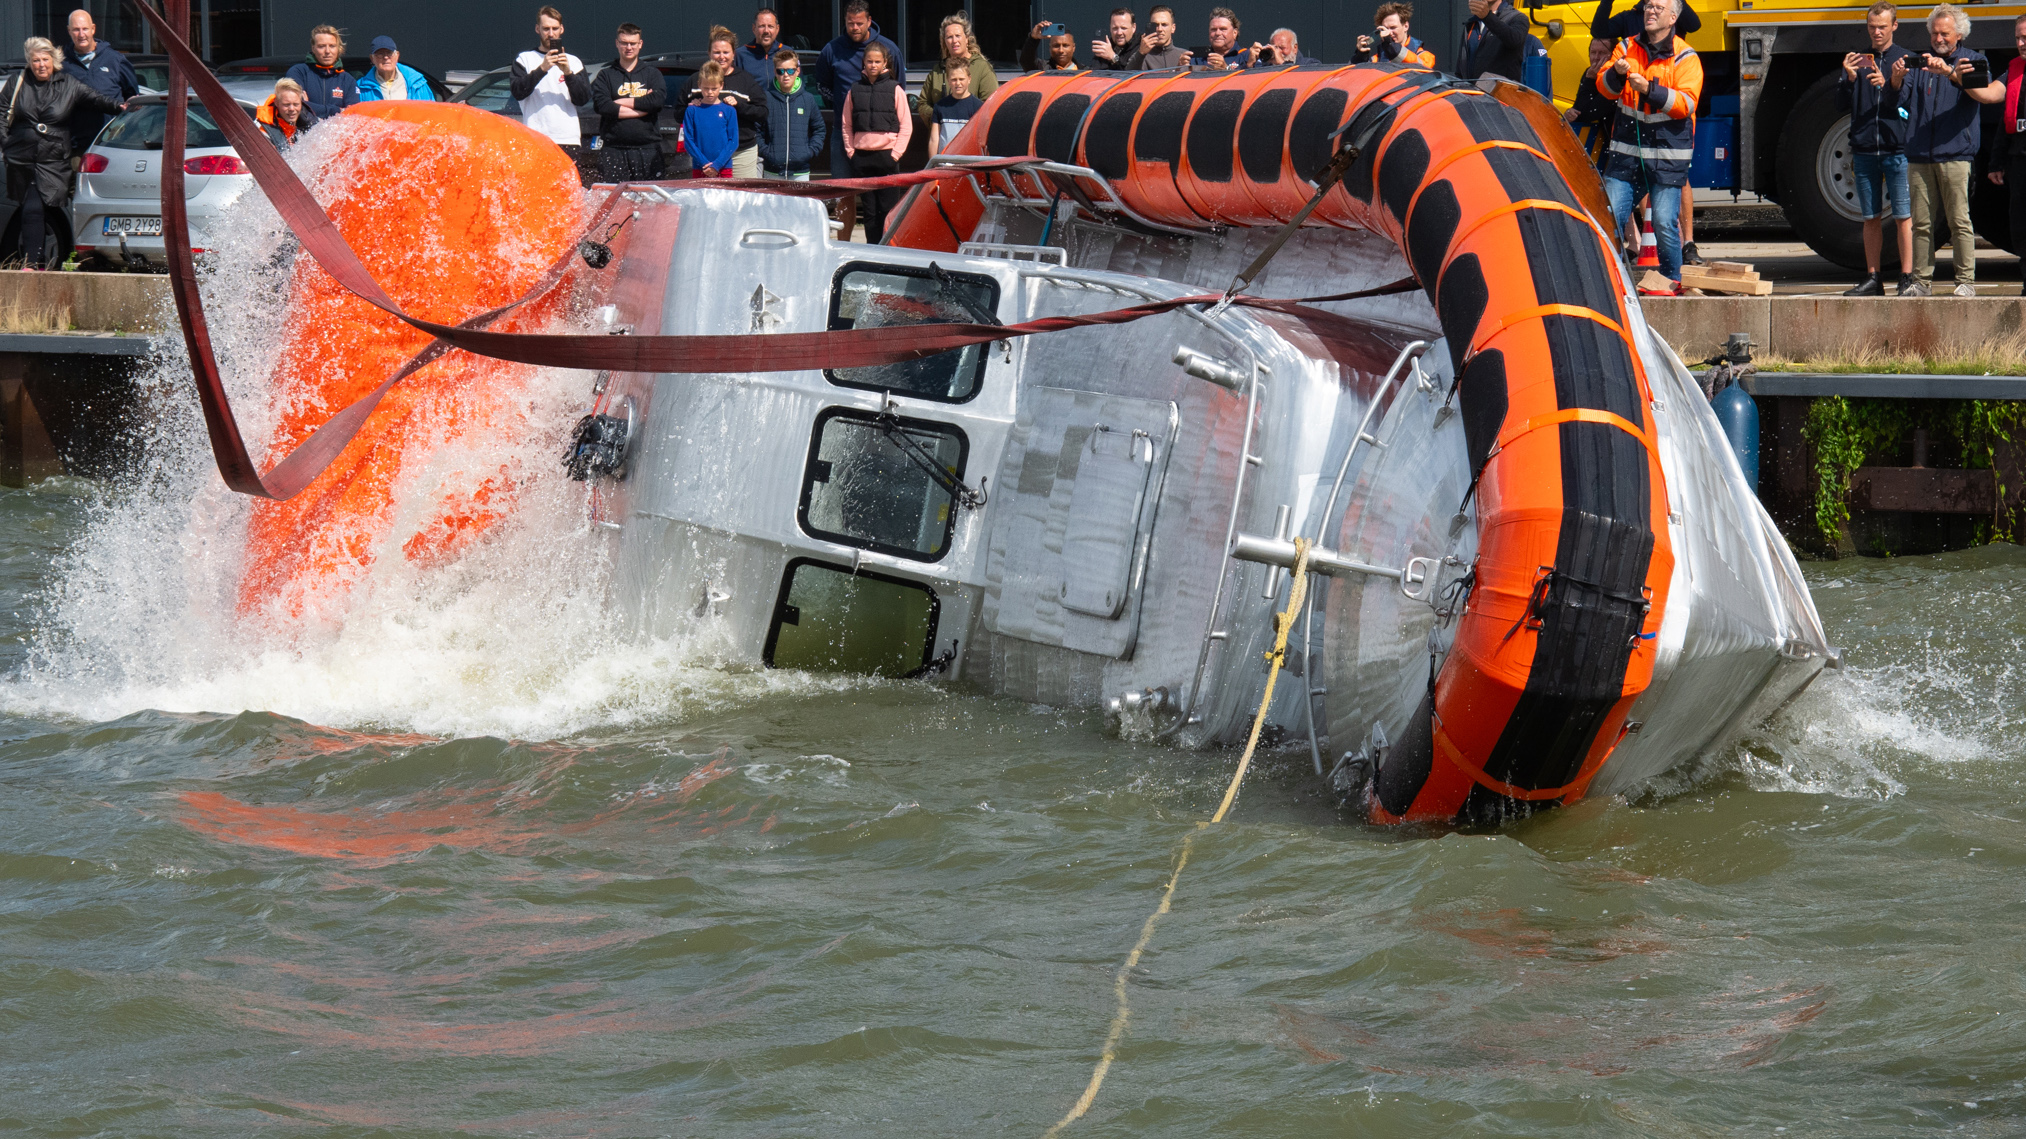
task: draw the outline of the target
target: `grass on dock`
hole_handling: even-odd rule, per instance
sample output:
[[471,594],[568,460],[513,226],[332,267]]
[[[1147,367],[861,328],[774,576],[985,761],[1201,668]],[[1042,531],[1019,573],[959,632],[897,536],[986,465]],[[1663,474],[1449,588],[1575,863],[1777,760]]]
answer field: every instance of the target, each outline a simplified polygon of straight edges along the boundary
[[20,296],[0,302],[0,333],[38,333],[71,331],[75,327],[71,307],[61,305],[39,304],[25,304]]
[[1836,352],[1793,361],[1771,353],[1754,357],[1759,372],[1846,373],[2026,376],[2026,329],[2006,337],[1926,354],[1888,351],[1868,346],[1849,347]]

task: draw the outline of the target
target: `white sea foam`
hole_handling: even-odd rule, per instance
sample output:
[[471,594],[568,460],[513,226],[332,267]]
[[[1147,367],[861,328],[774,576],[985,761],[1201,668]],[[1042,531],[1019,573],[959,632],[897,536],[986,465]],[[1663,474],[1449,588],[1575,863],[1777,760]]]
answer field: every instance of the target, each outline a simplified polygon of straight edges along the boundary
[[[0,683],[0,703],[18,714],[105,721],[143,709],[228,712],[265,709],[333,726],[546,738],[602,726],[684,719],[700,711],[836,682],[725,667],[723,646],[707,639],[643,643],[618,636],[606,600],[607,539],[587,519],[584,485],[565,478],[558,462],[570,425],[588,401],[588,373],[543,369],[531,383],[528,436],[505,444],[451,444],[432,468],[462,462],[514,466],[523,477],[513,515],[451,565],[426,569],[408,561],[391,538],[336,608],[336,619],[282,631],[240,614],[237,599],[251,505],[220,485],[194,399],[183,345],[166,341],[151,378],[161,408],[148,430],[146,475],[139,487],[102,500],[41,601],[40,634],[24,671]],[[283,413],[268,387],[288,313],[283,227],[263,195],[249,192],[207,239],[217,254],[204,282],[207,316],[235,410],[256,456]],[[320,172],[313,186],[325,200],[347,180],[343,151],[357,126],[341,119],[321,128],[291,156],[298,169]],[[402,475],[415,488],[430,487],[435,470]]]

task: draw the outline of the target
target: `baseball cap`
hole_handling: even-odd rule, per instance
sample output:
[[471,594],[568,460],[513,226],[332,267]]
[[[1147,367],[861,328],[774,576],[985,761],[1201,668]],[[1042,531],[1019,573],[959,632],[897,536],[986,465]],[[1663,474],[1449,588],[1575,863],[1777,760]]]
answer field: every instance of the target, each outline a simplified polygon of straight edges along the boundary
[[378,36],[371,41],[370,52],[378,52],[383,50],[394,51],[399,50],[394,40],[387,36]]

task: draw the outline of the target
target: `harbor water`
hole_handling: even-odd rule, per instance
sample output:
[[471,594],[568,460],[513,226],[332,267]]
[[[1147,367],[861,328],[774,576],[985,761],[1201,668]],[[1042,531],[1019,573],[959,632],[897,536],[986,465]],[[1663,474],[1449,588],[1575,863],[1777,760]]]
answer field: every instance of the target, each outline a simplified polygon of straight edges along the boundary
[[[360,594],[345,625],[264,641],[204,570],[236,504],[171,485],[119,490],[59,480],[0,494],[0,578],[6,639],[0,737],[0,1128],[22,1135],[1040,1135],[1082,1092],[1114,1012],[1113,975],[1155,904],[1182,839],[1213,810],[1236,756],[1122,739],[1097,714],[1039,708],[937,685],[730,668],[706,644],[626,644],[599,623],[595,560],[570,552],[582,529],[529,527],[452,583],[387,580]],[[1590,801],[1490,833],[1383,831],[1346,823],[1312,785],[1305,746],[1264,755],[1229,821],[1199,836],[1172,906],[1127,986],[1132,1014],[1108,1082],[1072,1135],[2015,1135],[2026,1129],[2020,654],[2026,643],[2026,549],[1995,546],[1940,557],[1812,563],[1807,574],[1847,665],[1706,770],[1633,801]]]

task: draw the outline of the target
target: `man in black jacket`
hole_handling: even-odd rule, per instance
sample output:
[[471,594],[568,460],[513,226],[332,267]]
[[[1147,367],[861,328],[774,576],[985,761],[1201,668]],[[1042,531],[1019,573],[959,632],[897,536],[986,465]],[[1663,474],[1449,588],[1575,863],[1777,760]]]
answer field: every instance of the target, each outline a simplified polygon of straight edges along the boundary
[[1882,296],[1881,264],[1885,218],[1893,217],[1901,270],[1899,295],[1914,296],[1912,211],[1905,145],[1909,115],[1899,102],[1909,71],[1911,53],[1894,42],[1898,24],[1895,6],[1888,0],[1878,0],[1868,12],[1866,27],[1870,52],[1846,54],[1838,84],[1839,99],[1851,110],[1850,139],[1858,210],[1863,217],[1863,240],[1868,271],[1865,280],[1844,295]]
[[1520,83],[1523,78],[1523,58],[1529,34],[1528,17],[1505,0],[1467,0],[1471,17],[1465,28],[1457,69],[1459,76],[1467,80],[1475,80],[1486,74],[1496,74]]
[[617,182],[662,179],[665,174],[665,162],[657,126],[658,115],[666,103],[665,83],[657,67],[639,62],[644,40],[641,29],[633,23],[619,24],[615,40],[617,58],[592,81],[592,102],[601,119],[601,163],[605,177]]

